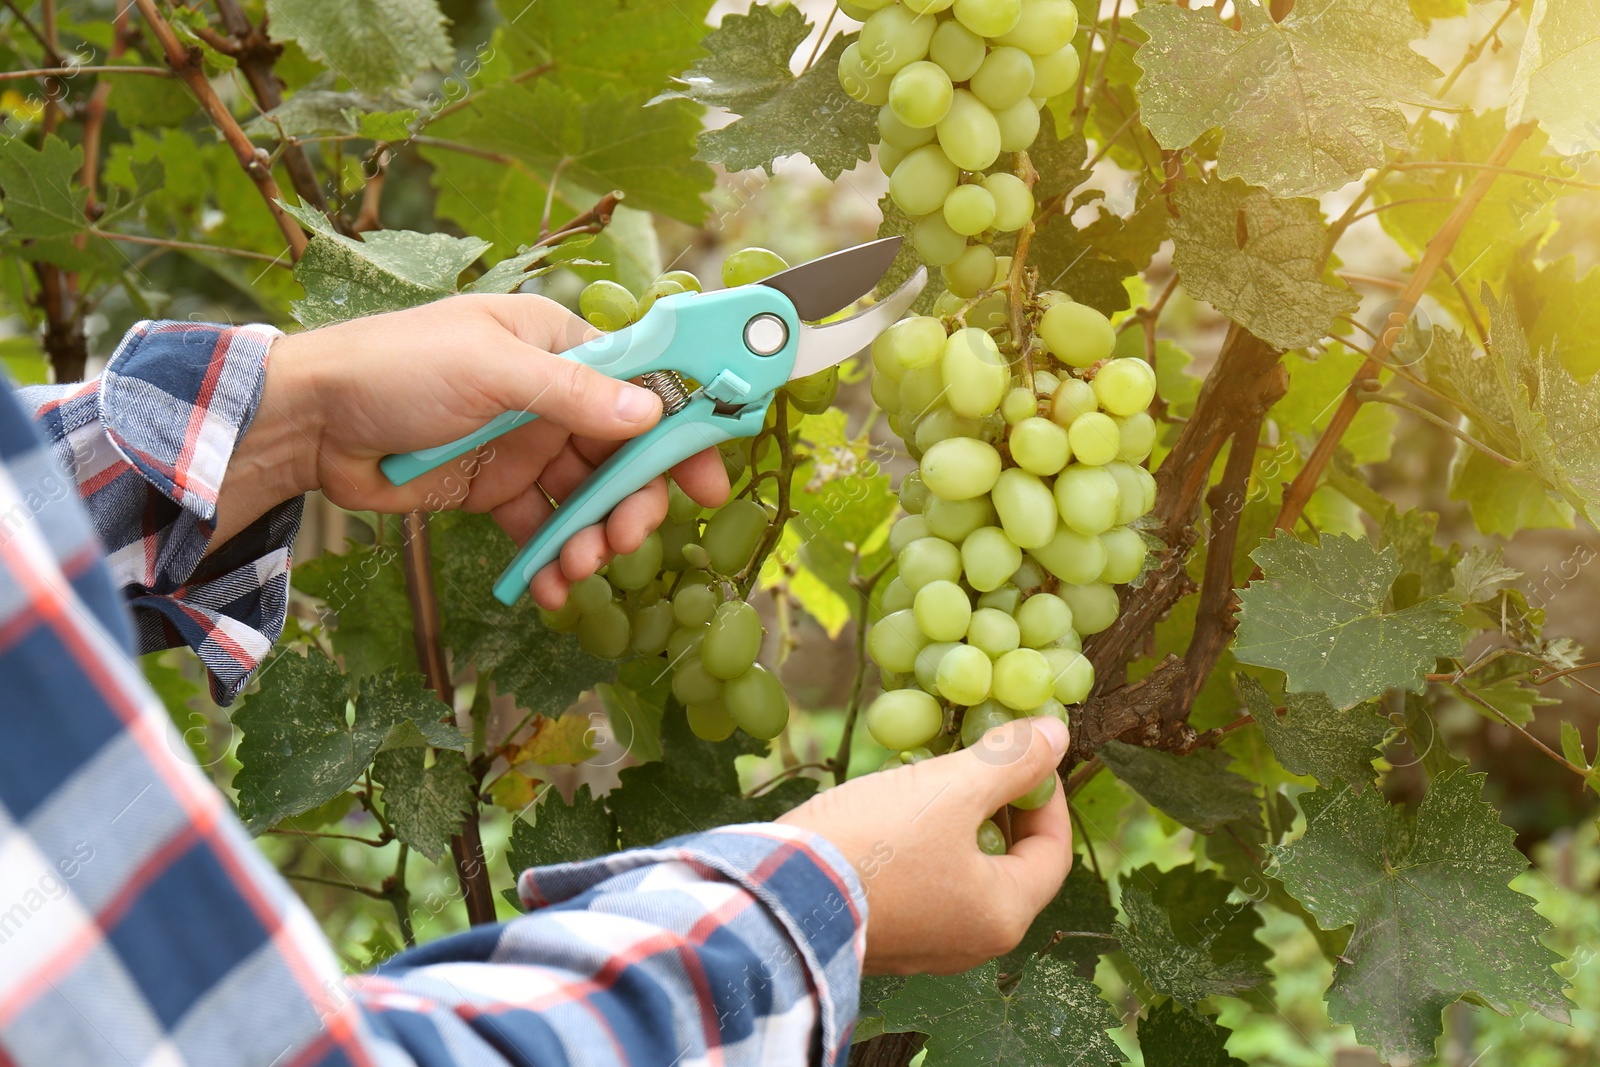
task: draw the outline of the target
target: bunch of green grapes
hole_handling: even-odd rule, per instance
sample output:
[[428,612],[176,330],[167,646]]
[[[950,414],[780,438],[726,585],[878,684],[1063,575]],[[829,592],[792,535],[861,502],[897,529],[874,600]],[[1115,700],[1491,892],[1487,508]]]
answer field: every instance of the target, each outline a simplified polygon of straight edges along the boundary
[[[669,482],[668,520],[633,553],[618,556],[600,573],[573,584],[566,604],[556,612],[541,611],[546,625],[560,632],[576,632],[581,648],[606,660],[643,656],[663,659],[674,696],[686,709],[689,726],[698,737],[716,742],[727,738],[736,727],[759,739],[775,738],[787,725],[790,704],[777,676],[757,662],[764,632],[756,609],[740,597],[737,578],[747,569],[773,521],[775,510],[749,496],[737,497],[719,509],[707,511]],[[702,288],[697,277],[677,269],[659,277],[638,297],[614,281],[596,281],[580,294],[579,309],[590,323],[609,332],[637,321],[658,298]],[[766,249],[749,248],[730,254],[721,271],[725,286],[747,284],[787,268],[782,258]],[[790,384],[788,401],[805,410],[821,410],[831,401],[837,377],[820,375]],[[749,465],[749,442],[737,441],[723,448],[724,464],[735,481]]]

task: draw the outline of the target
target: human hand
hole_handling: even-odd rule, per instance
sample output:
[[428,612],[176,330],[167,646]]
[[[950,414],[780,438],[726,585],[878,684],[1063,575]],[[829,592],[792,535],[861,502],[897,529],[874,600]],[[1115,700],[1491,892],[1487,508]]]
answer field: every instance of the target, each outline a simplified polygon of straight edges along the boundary
[[[364,318],[280,338],[271,349],[260,411],[230,463],[219,506],[218,545],[277,503],[316,487],[342,508],[388,512],[455,509],[490,513],[517,543],[526,542],[554,510],[545,493],[559,503],[573,491],[621,442],[651,428],[661,417],[661,400],[650,391],[553,355],[600,333],[558,303],[533,295],[466,295],[407,310]],[[635,550],[666,515],[666,481],[659,477],[620,503],[605,523],[580,531],[533,581],[534,598],[548,608],[561,605],[570,583],[594,573],[615,554]],[[402,486],[391,485],[377,465],[381,457],[452,442],[506,410],[532,410],[543,417]],[[710,449],[673,468],[673,478],[697,503],[719,505],[729,491],[726,475],[716,451]]]
[[1012,811],[1013,842],[1006,856],[988,856],[977,847],[976,833],[981,821],[1052,774],[1068,744],[1067,726],[1050,716],[1017,720],[992,730],[975,747],[919,763],[861,777],[819,794],[777,820],[817,832],[840,850],[860,873],[869,901],[865,970],[869,973],[959,973],[1014,948],[1038,912],[1053,898],[1072,865],[1071,827],[1060,783],[1048,803],[1035,811]]

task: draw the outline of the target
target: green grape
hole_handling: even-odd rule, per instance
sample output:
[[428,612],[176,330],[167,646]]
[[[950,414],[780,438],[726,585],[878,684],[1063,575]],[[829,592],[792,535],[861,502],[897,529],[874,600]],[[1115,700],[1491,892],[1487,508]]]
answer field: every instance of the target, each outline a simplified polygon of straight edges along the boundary
[[916,623],[914,612],[903,610],[885,616],[876,622],[869,631],[866,644],[869,655],[880,668],[898,674],[913,671],[917,655],[929,642]]
[[888,541],[891,554],[896,556],[913,541],[927,536],[931,533],[928,521],[925,514],[905,516],[897,520],[891,528]]
[[[1148,477],[1148,473],[1126,461],[1114,461],[1101,468],[1111,474],[1117,483],[1119,505],[1115,525],[1126,525],[1134,521],[1146,512],[1144,483],[1138,474],[1143,473]],[[1153,494],[1149,503],[1153,504]],[[1083,584],[1081,580],[1074,584]]]
[[[916,368],[906,372],[901,382],[902,413],[914,419],[941,405],[945,390],[942,368],[938,362],[930,365]],[[942,342],[939,350],[942,355],[943,347]]]
[[1019,20],[1022,0],[955,0],[953,7],[956,18],[973,33],[986,38],[997,38],[1013,30]]
[[967,644],[991,657],[998,657],[1017,648],[1021,642],[1019,628],[1013,616],[994,608],[980,608],[972,613],[966,636]]
[[925,60],[918,60],[907,65],[898,71],[891,81],[888,107],[905,126],[917,129],[930,129],[942,119],[949,110],[953,97],[953,87],[949,76],[938,64]]
[[1034,374],[1034,388],[1036,393],[1042,397],[1052,397],[1060,385],[1060,379],[1054,374],[1048,371],[1036,370]]
[[1048,661],[1041,652],[1033,648],[1016,648],[1001,655],[995,662],[991,686],[994,698],[1014,710],[1026,712],[1038,707],[1053,694],[1053,675]]
[[897,498],[902,509],[910,514],[921,514],[931,496],[922,480],[920,472],[912,471],[903,478],[897,490]]
[[680,285],[684,291],[699,293],[703,291],[703,286],[698,277],[691,272],[679,269],[665,271],[656,281],[672,281]]
[[1052,647],[1066,649],[1077,652],[1082,652],[1082,640],[1076,630],[1071,630]]
[[909,9],[920,14],[935,14],[947,10],[952,4],[954,0],[901,0]]
[[993,223],[995,212],[994,197],[979,184],[958,185],[945,200],[942,211],[943,218],[952,231],[960,235],[971,236],[981,233]]
[[1045,806],[1053,796],[1057,786],[1057,776],[1053,771],[1041,783],[1010,802],[1012,807],[1023,810],[1036,810]]
[[972,610],[967,594],[954,581],[938,580],[925,585],[915,593],[913,614],[920,630],[933,641],[956,641],[966,633]]
[[632,648],[637,655],[656,656],[666,649],[676,623],[671,602],[663,600],[637,610],[632,621]]
[[610,582],[602,575],[592,575],[573,583],[569,591],[569,602],[576,604],[579,611],[584,614],[595,612],[612,601],[613,591]]
[[683,627],[675,631],[669,639],[667,647],[668,664],[675,665],[697,656],[709,624],[702,623],[691,627]]
[[744,673],[755,661],[761,647],[763,632],[759,617],[754,607],[743,601],[730,601],[719,605],[714,614],[701,648],[701,660],[706,670],[713,676],[726,681]]
[[1064,704],[1053,696],[1051,696],[1029,714],[1036,716],[1048,715],[1071,727],[1070,714]]
[[994,114],[970,90],[955,90],[947,112],[937,124],[937,137],[944,154],[957,166],[964,170],[981,171],[994,164],[1000,153],[1000,129]]
[[1073,303],[1072,299],[1069,294],[1059,290],[1045,290],[1037,293],[1035,297],[1035,302],[1042,312],[1061,303]]
[[685,287],[676,281],[663,279],[653,282],[641,295],[638,305],[638,315],[642,318],[653,306],[655,302],[666,297],[678,295],[688,291]]
[[760,504],[748,497],[729,502],[710,517],[700,541],[710,558],[712,569],[726,575],[735,575],[750,561],[769,524],[768,514]]
[[954,317],[965,305],[965,300],[946,290],[936,298],[933,308],[933,314],[942,318]]
[[762,247],[749,247],[731,253],[724,261],[721,268],[721,275],[724,286],[730,288],[753,283],[788,269],[789,264],[776,253]]
[[1048,578],[1047,572],[1037,561],[1030,557],[1024,557],[1022,562],[1012,576],[1011,582],[1025,592],[1029,592],[1043,586]]
[[966,237],[952,229],[941,212],[928,215],[916,222],[912,231],[912,239],[918,251],[929,264],[937,266],[947,266],[958,260],[967,247]]
[[956,186],[959,179],[959,169],[939,144],[930,144],[912,150],[893,168],[889,189],[891,197],[898,206],[909,215],[920,216],[940,210],[945,199]]
[[973,532],[963,541],[960,552],[964,570],[968,583],[979,592],[987,592],[998,588],[1009,579],[1021,562],[1022,552],[999,527],[988,526]]
[[943,713],[938,701],[925,692],[911,688],[881,693],[866,710],[866,727],[877,742],[890,750],[905,750],[920,747],[937,735],[943,723]]
[[758,664],[725,684],[723,699],[728,715],[737,726],[751,736],[763,740],[771,739],[782,733],[788,722],[789,710],[788,698],[778,678]]
[[918,14],[897,3],[886,7],[874,14],[863,26],[858,39],[862,61],[867,70],[893,75],[910,64],[925,57],[937,22],[935,16]]
[[1011,232],[1019,229],[1033,217],[1034,199],[1027,184],[1011,173],[998,172],[984,177],[981,184],[993,197],[996,207],[992,226],[1000,232]]
[[990,444],[970,438],[951,438],[939,442],[927,450],[922,458],[921,471],[925,484],[933,494],[948,500],[968,499],[990,492],[999,476],[1001,468],[1000,454]]
[[[949,335],[942,358],[942,375],[946,388],[945,399],[954,413],[971,418],[982,418],[997,410],[1006,392],[1010,378],[1009,366],[992,337],[982,329],[968,326]],[[972,246],[986,251],[985,246]]]
[[924,452],[938,442],[952,437],[977,437],[981,431],[981,424],[978,420],[961,416],[950,410],[948,406],[941,404],[924,413],[918,420],[914,436],[916,446]]
[[930,582],[940,580],[956,581],[961,573],[962,556],[960,550],[948,541],[935,537],[927,537],[911,542],[896,556],[899,576],[913,594]]
[[1111,417],[1099,412],[1089,412],[1077,418],[1068,429],[1069,443],[1073,456],[1078,463],[1090,466],[1100,466],[1117,459],[1121,444],[1120,430]]
[[1110,356],[1115,344],[1115,331],[1107,318],[1094,308],[1072,302],[1055,304],[1046,311],[1039,321],[1038,333],[1053,356],[1069,366],[1081,368],[1090,366]]
[[1053,697],[1065,705],[1078,704],[1088,697],[1094,685],[1094,674],[1092,664],[1081,652],[1073,649],[1057,647],[1043,650],[1046,659],[1050,664],[1054,680]]
[[539,612],[542,623],[549,629],[555,632],[570,632],[575,629],[582,614],[581,610],[570,594],[561,607],[553,612],[541,607]]
[[1052,399],[1050,419],[1062,428],[1069,428],[1074,421],[1083,415],[1097,410],[1097,402],[1091,386],[1081,380],[1068,376],[1061,379]]
[[820,414],[829,408],[837,394],[839,385],[838,366],[833,366],[808,376],[790,380],[784,388],[789,403],[797,410],[804,414]]
[[1085,535],[1070,529],[1064,520],[1049,543],[1032,550],[1033,557],[1058,579],[1075,585],[1097,580],[1105,565],[1106,559],[1105,548],[1096,535]]
[[1131,357],[1111,360],[1099,368],[1091,384],[1100,408],[1110,415],[1125,417],[1144,412],[1153,400],[1156,390],[1155,370],[1142,358]]
[[701,506],[684,492],[674,480],[668,478],[668,520],[677,523],[687,523],[698,518],[703,510]]
[[982,290],[990,287],[993,281],[995,262],[994,252],[986,245],[974,244],[967,247],[959,258],[946,269],[946,283],[952,293],[964,299],[970,298]]
[[963,747],[968,748],[975,747],[989,730],[1009,723],[1012,717],[1009,711],[997,701],[992,699],[968,708],[964,714],[960,730],[960,740]]
[[890,143],[880,143],[877,147],[877,160],[880,170],[886,175],[891,175],[910,150],[901,148]]
[[980,825],[977,832],[977,843],[980,851],[989,856],[1000,856],[1007,854],[1007,848],[1004,836],[998,826],[991,820],[984,820]]
[[923,514],[929,533],[957,545],[976,529],[993,524],[996,520],[996,512],[986,495],[953,502],[936,496],[931,498]]
[[937,364],[943,356],[946,340],[944,327],[937,318],[926,316],[914,316],[900,320],[885,333],[888,356],[893,364],[905,372]]
[[[1004,421],[1009,425],[1016,426],[1038,415],[1038,400],[1032,389],[1017,386],[1009,391],[1002,402],[1000,410]],[[1015,430],[1012,430],[1012,447],[1015,452]]]
[[863,22],[873,13],[896,1],[894,0],[839,0],[838,6],[841,12],[858,22]]
[[655,578],[661,568],[663,557],[663,543],[659,532],[653,530],[635,552],[617,555],[607,568],[606,576],[616,588],[629,591],[641,589]]
[[1059,597],[1049,593],[1036,593],[1022,602],[1015,615],[1019,628],[1021,645],[1036,649],[1046,647],[1061,639],[1072,627],[1073,618],[1070,607]]
[[1063,585],[1057,592],[1072,608],[1075,630],[1081,635],[1086,636],[1101,632],[1110,626],[1118,616],[1120,608],[1116,591],[1112,586],[1099,582],[1080,585]]
[[1149,456],[1154,446],[1157,435],[1157,427],[1153,418],[1146,412],[1142,411],[1126,418],[1116,420],[1119,433],[1119,444],[1118,459],[1136,465]]
[[1030,98],[1025,98],[993,114],[1000,133],[1000,148],[1002,152],[1017,152],[1027,150],[1037,138],[1041,124],[1040,107]]
[[684,560],[689,566],[698,570],[704,570],[710,566],[710,556],[702,545],[696,542],[683,545],[681,551]]
[[1034,74],[1033,97],[1038,98],[1051,98],[1065,93],[1072,89],[1077,82],[1080,71],[1080,59],[1075,49],[1069,44],[1049,53],[1035,54],[1033,58]]
[[981,102],[994,111],[1000,111],[1028,97],[1033,87],[1034,73],[1032,61],[1026,52],[1017,47],[1002,46],[993,48],[970,79],[970,90]]
[[607,331],[620,330],[634,320],[639,310],[637,300],[625,287],[614,281],[598,280],[587,285],[579,295],[579,311],[591,325]]
[[1002,528],[1011,541],[1020,548],[1029,549],[1047,544],[1054,535],[1057,524],[1057,509],[1050,489],[1038,476],[1018,468],[1003,470],[990,494]]
[[1015,615],[1022,601],[1021,591],[1013,583],[1005,583],[997,588],[980,594],[977,607],[997,609],[1009,615]]
[[720,698],[724,690],[724,681],[709,673],[700,657],[687,657],[675,665],[670,688],[675,698],[684,705],[710,703]]
[[627,652],[630,639],[630,624],[627,614],[619,604],[608,602],[593,611],[584,613],[578,624],[577,631],[580,646],[589,654],[605,659],[619,659]]
[[957,645],[957,641],[936,641],[924,646],[918,653],[912,670],[917,683],[925,691],[937,696],[936,675],[938,662],[945,652]]
[[1054,493],[1061,519],[1069,529],[1087,536],[1097,535],[1114,526],[1119,504],[1116,478],[1097,467],[1074,465],[1065,468],[1057,477],[1054,486]]
[[998,43],[1018,47],[1036,55],[1053,52],[1068,44],[1075,34],[1078,26],[1078,13],[1072,0],[1023,0],[1016,23],[1008,32],[993,36],[998,38]]
[[1012,428],[1009,444],[1012,458],[1021,469],[1040,476],[1054,475],[1064,468],[1071,454],[1068,432],[1049,419],[1033,416],[1021,420]]
[[879,108],[877,121],[881,142],[906,151],[928,144],[933,141],[935,134],[931,123],[924,127],[919,128],[910,126],[900,120],[896,115],[891,104],[886,104]]
[[685,584],[679,588],[672,601],[674,616],[679,625],[685,627],[698,627],[710,622],[721,599],[709,586]]
[[991,660],[983,651],[969,645],[957,645],[946,653],[940,660],[937,671],[937,685],[941,696],[953,703],[970,706],[980,703],[988,697],[992,674]]
[[718,699],[705,704],[692,704],[686,706],[686,718],[692,733],[700,739],[713,742],[719,742],[727,739],[734,732],[735,724],[730,717],[722,700]]
[[895,383],[898,393],[898,384],[905,371],[891,359],[891,348],[887,339],[893,331],[893,327],[879,334],[870,347],[874,384],[883,379]]
[[881,610],[886,614],[911,608],[914,602],[914,595],[901,579],[897,576],[888,583],[881,598]]
[[954,20],[941,22],[930,39],[929,57],[944,69],[953,82],[966,82],[978,70],[987,52],[987,48],[983,38]]
[[1118,526],[1098,536],[1106,551],[1107,563],[1098,578],[1099,582],[1111,585],[1123,584],[1133,581],[1142,569],[1147,550],[1143,537],[1135,530],[1127,526]]

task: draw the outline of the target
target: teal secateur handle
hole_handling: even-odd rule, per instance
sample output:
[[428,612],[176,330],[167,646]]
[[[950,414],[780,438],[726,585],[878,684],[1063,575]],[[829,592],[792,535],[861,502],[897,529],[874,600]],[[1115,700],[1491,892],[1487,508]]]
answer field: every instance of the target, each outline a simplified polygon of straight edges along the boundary
[[[734,393],[740,380],[748,385],[750,396],[773,391],[789,379],[797,349],[799,319],[787,298],[769,286],[751,285],[704,294],[681,293],[658,300],[639,322],[557,354],[561,357],[585,364],[616,379],[630,379],[655,370],[673,370],[708,387],[722,374]],[[384,457],[379,467],[392,483],[399,486],[539,417],[530,411],[505,411],[465,437],[440,446]],[[748,322],[764,314],[779,317],[787,330],[787,342],[769,357],[751,353],[743,338]]]

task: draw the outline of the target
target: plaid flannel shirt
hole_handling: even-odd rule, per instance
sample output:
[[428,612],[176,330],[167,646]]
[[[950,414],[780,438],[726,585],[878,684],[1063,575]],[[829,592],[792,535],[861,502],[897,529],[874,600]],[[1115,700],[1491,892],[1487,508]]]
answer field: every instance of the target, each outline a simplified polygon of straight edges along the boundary
[[255,411],[272,330],[144,322],[128,335],[97,382],[22,391],[47,441],[9,390],[0,390],[0,790],[0,1067],[399,1064],[841,1064],[849,1049],[865,930],[866,899],[850,865],[821,838],[776,824],[728,827],[590,861],[523,872],[518,887],[529,914],[406,951],[368,975],[344,977],[312,916],[254,846],[228,804],[203,775],[128,653],[183,642],[201,654],[220,699],[235,695],[281,631],[287,593],[288,546],[298,523],[299,501],[284,505],[209,556],[216,500],[229,456]]

